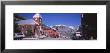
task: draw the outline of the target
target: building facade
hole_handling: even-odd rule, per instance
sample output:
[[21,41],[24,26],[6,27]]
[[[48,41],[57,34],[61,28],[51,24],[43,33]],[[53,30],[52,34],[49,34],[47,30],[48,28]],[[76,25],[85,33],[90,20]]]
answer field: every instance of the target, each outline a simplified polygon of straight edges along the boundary
[[33,17],[33,19],[27,20],[22,20],[18,22],[18,26],[20,27],[18,27],[21,32],[22,33],[26,35],[34,36],[35,37],[39,37],[43,35],[48,36],[46,37],[58,38],[59,37],[59,33],[55,30],[51,28],[49,28],[49,29],[44,26],[43,27],[42,18],[40,14],[35,14]]
[[97,39],[97,13],[83,13],[81,19],[82,33],[82,34],[84,37],[84,38],[88,40],[92,37],[93,39]]

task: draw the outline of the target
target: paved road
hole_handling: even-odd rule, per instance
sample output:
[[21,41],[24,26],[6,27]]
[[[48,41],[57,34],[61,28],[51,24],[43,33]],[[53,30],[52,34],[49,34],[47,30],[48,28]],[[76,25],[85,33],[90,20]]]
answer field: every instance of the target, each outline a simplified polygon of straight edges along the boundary
[[48,37],[44,38],[23,38],[23,40],[72,40],[69,38],[55,38]]

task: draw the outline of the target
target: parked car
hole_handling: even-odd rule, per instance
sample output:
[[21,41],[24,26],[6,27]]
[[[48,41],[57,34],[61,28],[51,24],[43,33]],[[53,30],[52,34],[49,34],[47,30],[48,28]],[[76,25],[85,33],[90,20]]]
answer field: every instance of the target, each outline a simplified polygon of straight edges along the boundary
[[26,36],[22,33],[15,33],[14,38],[14,40],[21,40]]
[[81,36],[81,33],[80,32],[76,32],[76,36]]

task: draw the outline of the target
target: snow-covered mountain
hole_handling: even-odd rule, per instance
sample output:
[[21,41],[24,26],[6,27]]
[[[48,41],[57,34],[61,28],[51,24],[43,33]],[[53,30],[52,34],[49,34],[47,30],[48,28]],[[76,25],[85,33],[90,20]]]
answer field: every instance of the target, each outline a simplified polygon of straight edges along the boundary
[[74,30],[78,29],[77,28],[73,26],[69,26],[60,24],[61,25],[50,26],[52,28],[56,27],[63,28],[69,28]]
[[57,30],[60,34],[61,37],[63,37],[63,36],[71,38],[75,32],[74,28],[75,30],[74,26],[70,26],[62,25],[56,25],[51,28],[53,28]]
[[68,26],[69,28],[74,29],[75,29],[74,26]]

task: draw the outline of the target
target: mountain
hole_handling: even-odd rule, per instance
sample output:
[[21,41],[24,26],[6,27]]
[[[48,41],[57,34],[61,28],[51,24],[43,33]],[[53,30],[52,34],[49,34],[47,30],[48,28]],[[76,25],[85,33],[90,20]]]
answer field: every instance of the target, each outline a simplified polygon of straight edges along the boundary
[[52,28],[44,24],[42,24],[42,28],[45,29],[50,29]]
[[74,30],[75,29],[74,26],[67,26],[70,28]]
[[60,34],[61,37],[66,37],[70,38],[74,36],[72,35],[75,34],[75,30],[73,29],[76,29],[72,26],[60,25],[56,25],[52,27],[52,28],[57,30]]

